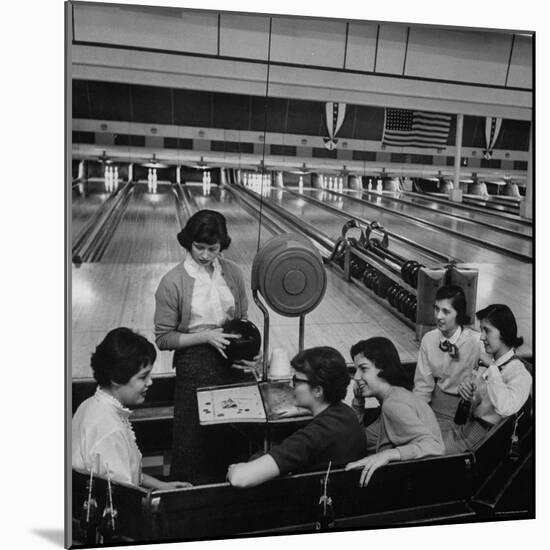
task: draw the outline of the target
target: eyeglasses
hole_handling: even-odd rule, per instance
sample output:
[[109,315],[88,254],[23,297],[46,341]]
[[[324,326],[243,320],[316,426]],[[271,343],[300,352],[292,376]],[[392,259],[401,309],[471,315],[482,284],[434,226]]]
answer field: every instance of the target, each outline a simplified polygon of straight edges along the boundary
[[293,387],[297,385],[295,384],[301,383],[305,383],[311,386],[314,384],[307,379],[299,378],[295,375],[293,375],[291,379],[291,384]]

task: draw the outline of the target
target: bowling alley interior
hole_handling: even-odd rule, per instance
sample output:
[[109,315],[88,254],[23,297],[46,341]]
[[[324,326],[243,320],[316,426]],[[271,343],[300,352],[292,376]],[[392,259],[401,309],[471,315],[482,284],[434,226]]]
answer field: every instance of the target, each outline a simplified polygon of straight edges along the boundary
[[534,518],[533,355],[534,174],[533,169],[534,32],[415,24],[364,20],[70,1],[66,3],[67,221],[68,303],[67,416],[70,498],[67,523],[73,548],[136,542],[182,541]]

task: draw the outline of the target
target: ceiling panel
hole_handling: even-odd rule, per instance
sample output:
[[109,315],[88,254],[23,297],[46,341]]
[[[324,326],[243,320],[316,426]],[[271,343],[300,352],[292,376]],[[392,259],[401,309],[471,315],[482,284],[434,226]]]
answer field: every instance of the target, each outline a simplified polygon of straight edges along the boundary
[[212,54],[217,54],[217,13],[200,12],[160,8],[153,9],[136,6],[120,6],[104,4],[74,4],[74,40],[81,41],[178,51]]
[[349,28],[348,43],[346,59],[346,68],[355,70],[370,71],[374,71],[374,63],[376,47],[378,24],[372,23],[361,23],[363,24],[350,23]]
[[522,87],[531,89],[533,84],[533,78],[532,67],[533,63],[532,52],[532,44],[533,40],[531,36],[521,35],[516,35],[515,38],[507,85],[514,87]]
[[222,13],[220,17],[220,55],[224,56],[266,60],[268,55],[269,21],[269,17],[265,16],[257,16]]
[[376,72],[380,73],[401,75],[403,71],[403,65],[405,57],[405,53],[407,33],[407,26],[395,24],[380,24],[380,29],[378,45],[378,50],[376,56]]
[[508,34],[485,31],[472,31],[411,27],[407,57],[406,70],[406,75],[454,81],[471,82],[495,85],[504,85],[510,53],[512,35]]
[[317,20],[302,18],[284,18],[274,17],[272,24],[272,34],[271,57],[273,61],[328,67],[343,67],[344,57],[346,26],[346,22]]

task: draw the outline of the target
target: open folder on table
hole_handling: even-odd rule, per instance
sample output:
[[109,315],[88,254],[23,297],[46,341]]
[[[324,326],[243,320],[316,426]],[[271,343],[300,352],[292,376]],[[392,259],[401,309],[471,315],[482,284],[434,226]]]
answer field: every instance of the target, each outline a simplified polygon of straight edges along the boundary
[[225,423],[248,423],[287,422],[295,420],[301,420],[311,415],[310,411],[296,406],[292,387],[285,381],[252,383],[197,388],[197,399],[200,425],[209,425]]

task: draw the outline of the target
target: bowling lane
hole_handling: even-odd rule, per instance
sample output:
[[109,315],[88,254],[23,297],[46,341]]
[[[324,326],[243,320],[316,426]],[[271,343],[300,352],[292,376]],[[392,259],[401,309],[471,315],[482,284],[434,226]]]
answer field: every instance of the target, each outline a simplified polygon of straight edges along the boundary
[[[341,235],[343,225],[350,219],[350,215],[358,215],[344,208],[345,197],[332,194],[327,191],[304,189],[303,195],[319,200],[342,212],[333,212],[320,205],[314,204],[287,190],[272,188],[267,195],[270,200],[300,219],[304,220],[335,242]],[[412,259],[427,265],[435,265],[440,263],[440,258],[425,251],[407,246],[407,244],[390,237],[391,250],[407,259]],[[380,220],[378,211],[376,216],[370,215],[367,221]],[[406,238],[411,238],[404,231],[400,233]],[[387,226],[388,230],[394,231],[393,227]],[[450,254],[446,251],[443,251],[446,257]],[[435,247],[431,250],[439,252]]]
[[175,237],[179,229],[175,199],[171,186],[167,184],[158,184],[157,193],[148,193],[146,184],[139,183],[134,186],[132,195],[123,216],[110,241],[101,260],[102,263],[148,263],[177,262],[182,258],[181,248]]
[[73,187],[72,194],[71,210],[72,214],[71,221],[72,243],[75,239],[90,220],[99,210],[111,194],[106,192],[104,182],[88,181],[88,183],[84,183],[80,186]]
[[[457,251],[463,259],[474,257],[478,260],[470,260],[466,265],[479,270],[477,299],[476,304],[479,309],[491,303],[504,303],[509,305],[516,315],[521,334],[525,339],[525,343],[519,351],[523,354],[532,354],[532,264],[505,257],[486,249],[476,249],[475,245],[464,244],[441,232],[422,230],[404,222],[396,229],[390,220],[384,221],[391,216],[384,215],[377,218],[386,227],[420,243],[438,250]],[[342,211],[341,216],[323,209],[319,206],[308,203],[295,194],[278,189],[270,191],[270,198],[292,213],[313,224],[326,233],[339,234],[342,223],[348,214],[367,217],[372,216],[372,208],[368,209],[359,204],[355,204],[340,197],[332,201],[327,200],[327,204],[337,205]],[[317,194],[318,190],[304,190],[304,194]],[[412,257],[408,252],[407,257]]]
[[[499,228],[532,238],[532,226],[508,219],[496,214],[474,211],[465,207],[454,206],[451,202],[447,204],[416,195],[398,192],[396,193],[383,193],[381,204],[386,207],[412,214],[432,222],[444,220],[449,228],[456,230],[460,227],[464,227],[466,232],[474,237],[484,233],[487,228],[479,223],[493,226],[492,232],[498,233]],[[347,190],[346,194],[372,202],[379,194],[366,191]]]
[[[411,361],[416,360],[418,349],[414,331],[402,323],[383,306],[371,299],[362,289],[360,285],[346,282],[339,271],[328,267],[327,271],[327,289],[321,304],[306,317],[305,347],[313,346],[330,345],[341,351],[348,361],[350,346],[357,340],[377,335],[386,337],[394,341],[403,360]],[[263,316],[253,300],[250,288],[250,276],[252,264],[257,251],[258,225],[257,219],[243,209],[231,193],[212,185],[210,193],[203,191],[202,185],[187,185],[198,207],[216,210],[224,214],[232,241],[230,247],[224,252],[224,256],[238,263],[243,270],[249,301],[249,318],[260,327],[263,327]],[[270,311],[270,349],[277,347],[283,348],[291,356],[298,351],[298,319],[285,317]],[[274,235],[263,226],[261,232],[261,244]]]
[[[407,238],[434,251],[468,262],[486,262],[502,264],[519,261],[461,239],[457,237],[403,217],[398,214],[378,210],[375,205],[382,204],[382,197],[378,196],[374,204],[359,203],[344,196],[340,196],[327,192],[323,196],[322,191],[310,189],[304,189],[303,194],[308,197],[317,198],[322,197],[326,204],[337,208],[341,214],[326,210],[321,206],[302,200],[297,194],[286,191],[272,190],[270,198],[292,213],[320,228],[329,228],[330,236],[335,237],[339,235],[343,224],[350,215],[371,221],[376,220],[389,231]],[[404,249],[404,245],[400,245],[402,250],[398,251],[398,243],[390,238],[390,248],[410,259],[415,259],[416,250],[411,249]],[[427,265],[433,265],[433,260]]]

